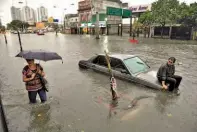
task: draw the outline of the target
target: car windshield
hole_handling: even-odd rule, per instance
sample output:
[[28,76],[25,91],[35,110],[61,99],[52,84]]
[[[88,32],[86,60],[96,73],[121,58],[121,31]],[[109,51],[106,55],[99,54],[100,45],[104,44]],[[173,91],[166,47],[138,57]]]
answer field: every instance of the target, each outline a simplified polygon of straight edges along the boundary
[[134,58],[125,59],[124,62],[126,66],[127,66],[129,71],[133,74],[135,74],[145,71],[149,68],[146,63],[145,63],[138,57],[132,57]]

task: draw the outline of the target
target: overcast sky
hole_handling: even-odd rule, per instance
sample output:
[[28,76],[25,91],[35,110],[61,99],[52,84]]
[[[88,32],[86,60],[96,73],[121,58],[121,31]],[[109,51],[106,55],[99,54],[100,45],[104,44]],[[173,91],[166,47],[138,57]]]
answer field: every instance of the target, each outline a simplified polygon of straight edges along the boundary
[[[61,19],[63,16],[63,9],[65,8],[68,10],[64,11],[65,15],[67,13],[77,13],[77,4],[79,0],[27,0],[27,5],[35,9],[40,6],[42,5],[48,8],[49,16],[52,16]],[[0,0],[0,16],[2,20],[3,24],[4,24],[8,23],[11,19],[10,8],[12,6],[12,2],[14,6],[20,7],[23,6],[18,4],[19,1],[23,1],[24,3],[22,4],[25,4],[25,0]],[[156,0],[121,0],[124,2],[128,2],[130,6],[132,5],[149,4],[155,1]],[[191,3],[196,1],[197,3],[197,0],[180,0],[181,2],[185,1],[187,3]],[[59,8],[54,9],[53,7],[55,5]],[[73,3],[74,3],[74,6],[70,5]]]

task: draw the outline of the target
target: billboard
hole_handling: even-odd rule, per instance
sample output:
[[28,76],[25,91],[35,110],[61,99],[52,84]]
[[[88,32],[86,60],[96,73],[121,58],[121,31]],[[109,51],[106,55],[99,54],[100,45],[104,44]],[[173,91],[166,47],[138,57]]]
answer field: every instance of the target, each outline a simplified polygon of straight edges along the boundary
[[149,10],[150,12],[151,10],[151,4],[147,4],[145,5],[140,5],[128,7],[130,8],[128,9],[132,11],[132,13],[145,12]]
[[59,20],[57,19],[53,19],[53,22],[59,22]]
[[42,29],[45,28],[44,23],[40,22],[37,22],[36,25],[37,30],[38,29]]

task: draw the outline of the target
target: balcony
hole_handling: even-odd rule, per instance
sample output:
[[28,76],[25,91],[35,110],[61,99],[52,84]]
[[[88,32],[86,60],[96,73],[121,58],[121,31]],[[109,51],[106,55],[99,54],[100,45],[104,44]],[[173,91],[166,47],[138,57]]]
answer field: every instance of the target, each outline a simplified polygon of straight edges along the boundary
[[78,12],[87,10],[91,10],[91,7],[89,6],[84,6],[86,7],[81,7],[77,10]]

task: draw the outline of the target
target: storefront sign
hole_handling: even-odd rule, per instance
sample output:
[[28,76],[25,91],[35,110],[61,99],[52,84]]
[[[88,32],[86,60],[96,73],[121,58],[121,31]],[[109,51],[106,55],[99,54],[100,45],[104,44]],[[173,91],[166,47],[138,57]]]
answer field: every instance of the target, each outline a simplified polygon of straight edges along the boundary
[[[80,27],[88,27],[86,26],[90,27],[94,27],[95,25],[96,24],[88,23],[82,23]],[[106,27],[106,21],[99,21],[99,27]]]
[[151,5],[140,5],[138,6],[132,6],[128,8],[134,13],[141,12],[146,12],[148,9],[150,12],[151,8]]

